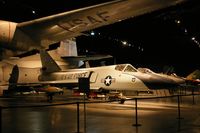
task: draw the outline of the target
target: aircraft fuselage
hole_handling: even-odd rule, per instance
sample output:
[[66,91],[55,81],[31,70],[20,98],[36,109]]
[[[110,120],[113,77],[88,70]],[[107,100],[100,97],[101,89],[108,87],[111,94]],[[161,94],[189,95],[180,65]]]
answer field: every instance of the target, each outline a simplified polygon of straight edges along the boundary
[[160,88],[160,85],[164,85],[162,87],[168,86],[167,87],[170,85],[175,85],[176,83],[169,79],[165,79],[144,73],[139,72],[139,71],[129,64],[119,64],[121,65],[116,65],[97,67],[92,68],[76,69],[71,69],[67,71],[56,72],[50,73],[43,73],[39,76],[39,80],[42,81],[52,83],[57,82],[55,83],[61,84],[74,83],[78,83],[78,78],[85,77],[90,77],[90,88],[93,89],[98,89],[117,90],[122,90],[143,91],[149,91],[149,89],[153,89],[154,86],[156,90],[157,84]]

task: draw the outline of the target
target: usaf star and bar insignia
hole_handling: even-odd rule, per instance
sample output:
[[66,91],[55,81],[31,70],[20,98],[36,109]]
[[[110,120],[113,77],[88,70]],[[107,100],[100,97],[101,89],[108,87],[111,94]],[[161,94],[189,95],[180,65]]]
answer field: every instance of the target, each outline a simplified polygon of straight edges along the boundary
[[109,75],[107,76],[105,76],[107,77],[103,79],[100,81],[106,85],[106,86],[110,86],[114,81],[115,83],[115,78],[113,78]]

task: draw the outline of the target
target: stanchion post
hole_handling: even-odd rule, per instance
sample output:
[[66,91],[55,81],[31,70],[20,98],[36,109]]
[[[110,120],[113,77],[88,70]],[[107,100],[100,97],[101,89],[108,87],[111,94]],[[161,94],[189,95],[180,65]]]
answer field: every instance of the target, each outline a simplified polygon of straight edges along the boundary
[[80,132],[79,128],[80,130],[80,125],[79,121],[80,123],[79,116],[79,102],[77,102],[77,133],[81,133]]
[[85,98],[86,92],[84,92],[84,133],[86,133],[86,107]]
[[195,104],[194,93],[194,88],[192,88],[192,94],[193,100],[193,104]]
[[180,105],[180,95],[178,95],[178,118],[176,119],[183,119],[181,118]]
[[132,125],[135,126],[141,126],[141,124],[138,124],[138,118],[137,105],[137,98],[135,98],[135,124]]
[[2,106],[0,106],[0,133],[2,133]]
[[83,102],[84,106],[84,133],[86,133],[86,105],[85,101],[86,97],[85,96],[88,95],[89,95],[90,89],[90,77],[92,73],[91,72],[89,77],[84,77],[78,78],[79,88],[83,93],[84,91],[84,97],[83,96],[84,100],[83,98],[84,104]]
[[180,119],[180,98],[178,94],[178,119]]

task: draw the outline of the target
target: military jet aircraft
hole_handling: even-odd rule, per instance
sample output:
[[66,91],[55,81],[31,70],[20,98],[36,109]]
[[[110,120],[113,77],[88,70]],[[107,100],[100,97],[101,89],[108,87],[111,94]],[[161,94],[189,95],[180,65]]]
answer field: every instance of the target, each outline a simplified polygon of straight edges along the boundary
[[42,50],[40,54],[41,58],[42,66],[42,71],[38,78],[40,82],[38,83],[42,84],[59,85],[63,85],[66,87],[72,87],[72,88],[78,85],[78,79],[81,78],[89,78],[90,84],[90,89],[93,90],[105,92],[106,91],[118,91],[129,90],[139,92],[147,92],[153,89],[164,89],[174,87],[178,87],[179,83],[169,78],[162,76],[153,74],[145,73],[139,71],[130,64],[120,64],[107,66],[93,67],[89,68],[69,69],[63,72],[61,69],[52,58],[46,51]]
[[[148,92],[154,89],[163,89],[177,87],[179,83],[169,78],[156,74],[146,73],[139,71],[130,64],[121,64],[106,66],[72,69],[62,70],[52,57],[43,49],[40,53],[42,68],[39,75],[38,73],[37,81],[34,80],[26,82],[17,82],[19,79],[19,71],[17,66],[14,67],[11,76],[9,80],[10,86],[14,89],[23,86],[36,87],[40,86],[40,88],[47,85],[56,86],[64,86],[65,88],[72,89],[77,88],[79,78],[89,78],[90,85],[90,89],[94,92],[108,94],[113,91],[117,91],[121,95],[123,99],[120,99],[123,101],[125,97],[122,96],[122,91],[127,91],[144,92]],[[57,90],[56,91],[57,94]]]

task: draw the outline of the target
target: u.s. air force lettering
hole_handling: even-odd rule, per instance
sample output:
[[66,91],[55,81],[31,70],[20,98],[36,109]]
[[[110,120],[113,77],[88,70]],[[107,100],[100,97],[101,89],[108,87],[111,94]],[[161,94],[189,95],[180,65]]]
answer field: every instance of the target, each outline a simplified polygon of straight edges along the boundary
[[108,21],[109,17],[110,17],[108,13],[108,11],[99,11],[89,16],[88,14],[88,16],[84,16],[81,18],[74,18],[69,21],[64,22],[60,24],[57,25],[64,29],[70,31],[76,28],[77,27],[81,26],[85,27],[83,26],[88,26],[94,24],[98,24]]
[[83,77],[88,77],[89,76],[89,72],[82,72],[80,73],[74,73],[62,75],[61,79],[63,80],[72,79],[77,79]]

